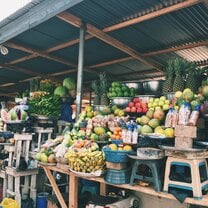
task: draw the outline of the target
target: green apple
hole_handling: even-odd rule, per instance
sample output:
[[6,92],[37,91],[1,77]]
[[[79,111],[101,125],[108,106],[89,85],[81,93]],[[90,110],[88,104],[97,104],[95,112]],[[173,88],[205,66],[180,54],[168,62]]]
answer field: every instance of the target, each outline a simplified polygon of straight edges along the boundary
[[155,107],[155,110],[161,110],[161,108],[162,107],[159,106]]
[[161,96],[159,99],[161,100],[159,101],[165,101],[166,99],[166,97],[165,96]]
[[148,108],[149,108],[153,107],[153,103],[148,103]]
[[163,107],[164,112],[165,110],[169,110],[169,105],[168,104],[164,104]]
[[155,98],[155,102],[159,102],[161,100],[159,98]]
[[163,100],[160,100],[159,102],[159,106],[163,106],[165,104]]
[[154,102],[154,98],[150,98],[149,101],[149,103],[153,103]]
[[165,104],[170,105],[171,101],[169,100],[165,100]]

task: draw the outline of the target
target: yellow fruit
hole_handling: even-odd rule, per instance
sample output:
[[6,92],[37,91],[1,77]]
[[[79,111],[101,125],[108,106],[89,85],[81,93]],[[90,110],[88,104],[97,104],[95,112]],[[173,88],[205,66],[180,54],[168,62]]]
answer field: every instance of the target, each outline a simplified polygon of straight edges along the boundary
[[155,133],[165,135],[165,131],[161,128],[159,128],[155,130]]
[[125,145],[123,148],[123,150],[127,151],[131,151],[132,149],[133,148],[129,145]]
[[118,147],[118,150],[121,151],[124,149],[122,147]]
[[118,115],[121,117],[125,115],[124,111],[123,110],[119,110]]
[[165,132],[165,136],[168,138],[173,138],[174,136],[174,129],[172,128],[167,128],[163,131]]
[[109,147],[111,150],[117,150],[118,149],[116,144],[110,144]]
[[121,109],[116,109],[114,112],[115,115],[118,115],[120,110]]

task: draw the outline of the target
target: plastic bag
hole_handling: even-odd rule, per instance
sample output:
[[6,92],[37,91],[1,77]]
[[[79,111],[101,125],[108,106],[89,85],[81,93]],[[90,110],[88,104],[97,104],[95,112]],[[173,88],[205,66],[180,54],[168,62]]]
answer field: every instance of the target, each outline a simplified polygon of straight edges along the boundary
[[19,208],[19,206],[16,200],[9,198],[4,198],[0,205],[4,207],[2,208]]

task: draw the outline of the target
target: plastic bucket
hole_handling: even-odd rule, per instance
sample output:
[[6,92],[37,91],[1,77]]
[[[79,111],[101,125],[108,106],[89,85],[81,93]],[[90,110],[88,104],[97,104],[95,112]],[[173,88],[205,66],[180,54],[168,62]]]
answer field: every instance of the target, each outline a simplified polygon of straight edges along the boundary
[[47,208],[47,196],[50,194],[46,192],[42,192],[44,193],[40,193],[37,195],[36,204],[36,208]]

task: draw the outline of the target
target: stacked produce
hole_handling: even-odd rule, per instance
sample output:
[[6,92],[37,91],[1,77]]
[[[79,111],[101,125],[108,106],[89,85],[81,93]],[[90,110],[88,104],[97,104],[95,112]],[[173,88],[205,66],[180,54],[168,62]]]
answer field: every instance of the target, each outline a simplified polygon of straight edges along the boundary
[[60,97],[54,95],[44,91],[38,91],[31,93],[31,97],[29,99],[29,112],[32,114],[40,115],[44,116],[53,117],[58,117],[60,114]]
[[119,82],[112,82],[112,83],[109,89],[108,96],[109,98],[120,97],[134,97],[135,95],[135,88],[131,87],[133,88],[130,88],[126,85]]
[[148,104],[146,102],[142,102],[139,98],[135,97],[131,102],[130,101],[128,105],[125,109],[125,110],[128,114],[130,112],[133,113],[146,113],[148,110]]
[[100,152],[98,149],[99,149],[99,145],[98,147],[97,143],[87,140],[77,140],[69,149],[65,156],[69,163],[69,167],[70,169],[78,172],[89,173],[100,171],[104,170],[105,166],[105,159],[104,155],[101,150]]
[[109,103],[108,96],[107,98],[107,93],[109,85],[109,82],[107,78],[105,73],[101,73],[99,74],[99,78],[98,80],[94,80],[91,84],[91,87],[94,93],[94,100],[93,104],[96,105],[108,105]]
[[148,105],[148,108],[153,110],[162,109],[164,111],[169,110],[170,105],[171,101],[166,98],[165,96],[161,96],[160,98],[150,98]]

